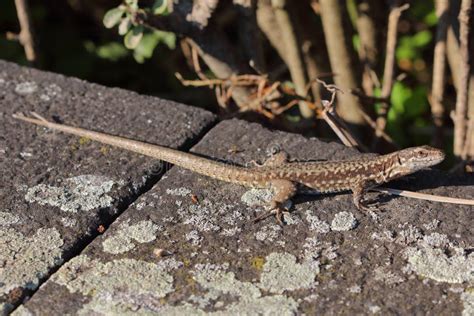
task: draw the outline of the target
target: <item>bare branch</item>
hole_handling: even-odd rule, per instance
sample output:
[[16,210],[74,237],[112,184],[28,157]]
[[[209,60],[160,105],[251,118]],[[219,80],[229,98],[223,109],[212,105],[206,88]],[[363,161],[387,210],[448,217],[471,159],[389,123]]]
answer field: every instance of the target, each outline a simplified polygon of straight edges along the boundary
[[[319,3],[324,34],[327,46],[332,71],[337,75],[334,78],[335,83],[344,90],[357,89],[357,85],[356,76],[352,67],[349,49],[347,45],[347,34],[345,34],[344,29],[339,1],[331,0],[320,0]],[[357,99],[353,95],[348,93],[348,94],[339,95],[338,111],[342,118],[348,122],[357,125],[364,125],[365,121],[360,113],[361,106]]]
[[364,0],[362,1],[358,1],[357,6],[357,19],[356,24],[358,33],[360,37],[359,58],[362,63],[364,68],[362,76],[362,87],[366,95],[373,95],[375,83],[373,79],[373,70],[377,62],[378,54],[376,39],[377,28],[374,20],[370,13],[375,9],[371,7],[377,2],[375,1]]
[[[397,41],[397,34],[398,22],[402,12],[410,8],[408,3],[398,7],[392,7],[389,14],[387,35],[386,54],[384,69],[383,83],[382,87],[381,96],[384,99],[389,99],[392,91],[394,77],[395,59],[395,53]],[[378,116],[376,120],[376,125],[374,146],[376,145],[382,136],[382,131],[384,131],[386,126],[386,119],[390,104],[389,102],[383,102],[379,110]]]
[[[291,75],[292,80],[295,85],[295,89],[297,94],[304,97],[305,89],[307,82],[302,55],[300,49],[301,45],[299,45],[289,14],[286,8],[286,0],[272,0],[272,5],[275,12],[275,16],[280,28],[282,37],[280,40],[284,43],[287,56],[288,67]],[[305,102],[300,102],[299,106],[301,114],[304,118],[308,119],[314,117],[314,112],[309,108]]]
[[37,62],[38,56],[35,46],[34,38],[33,33],[33,29],[29,13],[29,8],[27,0],[15,0],[15,4],[18,18],[21,28],[18,38],[20,42],[24,48],[26,57],[29,62],[33,63]]
[[459,14],[460,30],[460,67],[459,74],[460,74],[458,90],[457,89],[456,110],[453,118],[454,124],[454,154],[464,160],[467,157],[462,157],[463,150],[466,140],[467,118],[467,109],[469,77],[470,68],[469,61],[469,49],[468,45],[469,31],[469,21],[472,4],[472,0],[462,0],[461,5],[461,9]]
[[449,9],[449,2],[444,0],[436,0],[436,14],[438,18],[438,23],[437,27],[436,40],[434,51],[432,88],[430,100],[431,109],[434,125],[436,129],[432,139],[433,144],[437,147],[441,146],[443,142],[443,119],[445,110],[444,109],[443,100],[445,81],[446,49],[446,45],[447,31],[449,23],[449,17],[448,13]]

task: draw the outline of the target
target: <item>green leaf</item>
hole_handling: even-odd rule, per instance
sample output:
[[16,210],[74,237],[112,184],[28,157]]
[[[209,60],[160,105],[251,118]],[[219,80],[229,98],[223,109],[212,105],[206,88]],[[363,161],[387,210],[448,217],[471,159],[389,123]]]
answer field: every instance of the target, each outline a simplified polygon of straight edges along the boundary
[[436,15],[435,10],[433,10],[427,14],[423,19],[424,22],[429,26],[433,26],[437,24],[438,23],[438,19]]
[[124,40],[124,45],[129,49],[135,49],[139,44],[143,36],[143,27],[141,26],[137,26],[135,27],[134,27],[125,35]]
[[120,22],[124,13],[123,9],[118,8],[114,8],[106,12],[103,19],[103,23],[106,28],[112,28]]
[[391,109],[397,113],[403,114],[405,111],[405,104],[407,101],[412,95],[412,91],[409,87],[404,84],[400,82],[395,82],[395,83],[392,89],[391,100]]
[[412,37],[412,39],[414,46],[418,47],[422,47],[425,46],[431,42],[432,38],[432,34],[429,30],[425,30],[417,33]]
[[420,116],[429,110],[429,106],[427,96],[427,91],[426,87],[422,86],[418,86],[413,89],[410,97],[406,100],[405,105],[405,117],[409,118],[414,119]]
[[155,0],[154,5],[153,3],[152,10],[153,14],[158,15],[159,15],[163,14],[167,12],[168,2],[167,0]]
[[360,45],[360,36],[358,34],[354,34],[352,38],[352,42],[353,46],[356,51],[359,51],[361,43]]
[[139,44],[134,51],[134,56],[135,60],[139,63],[143,63],[144,61],[152,56],[154,50],[158,44],[163,43],[169,47],[167,48],[174,49],[175,47],[176,35],[173,33],[161,31],[155,31],[151,33],[144,34]]
[[148,33],[150,34],[145,34],[139,44],[135,49],[134,52],[134,56],[135,60],[139,63],[143,63],[146,59],[151,57],[155,48],[158,44],[159,42],[159,38],[153,33]]
[[128,16],[123,19],[122,20],[119,25],[118,30],[119,35],[123,35],[127,34],[127,33],[130,29],[131,25],[132,25],[130,16]]
[[403,36],[399,39],[399,43],[397,48],[396,49],[396,56],[397,60],[404,59],[412,59],[415,57],[416,53],[412,43],[411,38],[410,36]]
[[156,31],[154,32],[158,38],[160,43],[164,43],[169,49],[174,49],[176,46],[176,36],[175,34],[171,32],[160,31]]
[[138,0],[125,0],[126,5],[130,7],[131,9],[136,10],[138,9]]
[[129,52],[127,50],[122,44],[115,42],[111,42],[100,46],[96,48],[96,53],[100,58],[115,62],[116,61],[128,55]]

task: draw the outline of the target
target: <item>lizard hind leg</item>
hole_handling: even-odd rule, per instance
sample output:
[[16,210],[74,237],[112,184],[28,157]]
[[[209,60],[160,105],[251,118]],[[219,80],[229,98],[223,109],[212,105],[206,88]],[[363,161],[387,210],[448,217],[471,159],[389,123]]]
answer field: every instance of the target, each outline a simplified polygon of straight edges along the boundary
[[376,208],[375,207],[366,205],[366,203],[364,200],[365,193],[371,188],[376,186],[372,183],[368,182],[363,182],[358,184],[352,188],[353,196],[353,202],[357,209],[361,211],[372,211]]
[[263,165],[264,166],[279,166],[287,162],[288,162],[288,155],[286,152],[282,151],[273,155],[267,159]]
[[275,154],[269,157],[263,164],[258,162],[254,160],[250,161],[250,165],[251,164],[255,167],[272,167],[279,166],[287,162],[288,160],[288,155],[287,153],[282,151]]
[[297,187],[296,184],[291,181],[287,180],[271,180],[270,184],[275,194],[269,204],[270,211],[254,219],[254,222],[256,222],[266,218],[272,215],[275,215],[277,220],[280,225],[283,225],[283,214],[285,210],[283,204],[295,195]]

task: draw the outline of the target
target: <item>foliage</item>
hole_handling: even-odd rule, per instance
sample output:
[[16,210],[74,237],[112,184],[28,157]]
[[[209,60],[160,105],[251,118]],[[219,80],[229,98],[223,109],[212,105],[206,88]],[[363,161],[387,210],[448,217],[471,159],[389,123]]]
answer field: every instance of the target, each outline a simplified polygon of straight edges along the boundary
[[[63,73],[114,86],[120,86],[145,93],[156,94],[194,104],[214,105],[213,110],[217,111],[216,100],[207,88],[182,87],[173,76],[175,72],[183,73],[185,78],[193,78],[189,68],[180,50],[175,50],[177,38],[175,34],[145,27],[136,21],[137,14],[146,13],[157,17],[170,15],[169,8],[177,3],[169,0],[125,0],[120,4],[107,0],[103,3],[82,1],[88,5],[87,9],[79,10],[68,2],[52,6],[53,0],[45,0],[45,3],[31,3],[31,13],[38,33],[42,54],[42,67],[52,71]],[[437,21],[433,1],[412,2],[409,10],[403,13],[399,25],[396,52],[396,75],[404,74],[403,78],[397,78],[390,97],[391,106],[387,119],[387,132],[402,147],[430,141],[426,128],[432,125],[428,97],[430,93],[434,39]],[[214,22],[228,35],[232,44],[238,45],[238,40],[241,36],[238,24],[228,22],[239,16],[235,13],[228,15],[224,14],[229,8],[236,9],[230,2],[221,5],[217,14],[221,14]],[[277,81],[284,82],[291,78],[281,59],[269,42],[265,40],[265,56],[270,66],[268,74],[278,73]],[[25,63],[24,52],[20,44],[0,36],[0,58]],[[13,1],[2,1],[0,5],[0,24],[6,30],[17,30],[18,24]],[[357,33],[357,12],[360,1],[346,0],[347,21],[353,31],[351,36],[353,48],[358,51],[361,37]],[[385,44],[385,38],[381,37],[378,69],[374,69],[379,80],[382,76]],[[298,111],[295,107],[285,113],[286,121],[295,124],[302,121]],[[327,50],[324,45],[315,45],[315,54],[325,62]],[[388,12],[380,12],[380,32],[386,32]],[[201,60],[201,72],[211,78],[216,77]],[[446,98],[452,101],[454,92],[451,87],[446,93]],[[238,47],[238,55],[248,55],[244,47]],[[318,13],[311,12],[316,23],[321,23]],[[374,109],[368,109],[369,113],[377,110],[379,104],[373,104]],[[289,90],[295,89],[291,82],[287,85]],[[379,87],[373,96],[381,96]],[[190,100],[178,99],[188,96]],[[313,37],[318,32],[310,32]],[[181,91],[193,91],[188,94]],[[107,11],[101,6],[108,6]]]
[[[159,43],[163,43],[171,49],[175,48],[176,37],[173,33],[161,31],[148,31],[141,25],[137,25],[133,19],[133,14],[139,11],[138,0],[126,0],[123,4],[113,8],[106,12],[103,19],[103,23],[106,28],[112,28],[118,25],[118,34],[124,36],[123,42],[125,47],[134,51],[133,56],[138,63],[142,63],[147,59],[152,57],[154,50]],[[166,15],[168,0],[155,0],[149,11],[156,15]]]

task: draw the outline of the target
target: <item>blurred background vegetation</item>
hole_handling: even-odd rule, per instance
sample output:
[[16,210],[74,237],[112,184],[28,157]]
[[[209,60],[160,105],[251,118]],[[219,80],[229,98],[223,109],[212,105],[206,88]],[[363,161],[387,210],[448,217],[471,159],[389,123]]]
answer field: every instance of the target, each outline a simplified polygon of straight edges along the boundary
[[[327,42],[328,30],[323,31],[326,0],[285,1],[208,1],[206,8],[203,1],[139,1],[127,0],[122,4],[120,18],[111,16],[122,2],[103,0],[32,1],[28,2],[38,55],[35,66],[42,69],[80,78],[108,86],[120,87],[205,108],[226,118],[235,116],[264,123],[268,126],[314,136],[332,139],[337,138],[318,113],[322,112],[321,99],[330,99],[330,93],[313,79],[319,78],[329,83],[336,82],[337,75]],[[380,152],[421,144],[435,144],[452,153],[453,141],[453,122],[448,114],[455,109],[457,95],[452,71],[446,66],[442,97],[442,136],[436,136],[430,104],[433,76],[434,52],[439,22],[434,1],[411,1],[408,9],[401,12],[396,28],[396,42],[393,82],[390,89],[385,129],[388,139],[374,147],[374,131],[367,122],[350,116],[344,108],[338,108],[340,115],[365,147]],[[389,15],[392,9],[403,5],[406,1],[334,0],[339,6],[345,33],[349,41],[348,48],[359,95],[358,101],[364,112],[376,123],[378,110],[383,106],[383,79]],[[305,72],[303,82],[310,93],[304,95],[291,57],[291,48],[286,57],[263,24],[261,12],[266,6],[273,10],[274,18],[280,25],[285,12],[296,37],[295,45]],[[8,33],[20,33],[20,28],[14,1],[0,1],[0,58],[27,65],[23,46]],[[214,54],[211,47],[216,41],[203,39],[199,33],[168,22],[174,19],[183,25],[193,23],[192,27],[214,30],[224,37],[232,49],[226,54],[238,56],[237,66],[231,65],[232,72],[226,75],[216,72],[205,56]],[[234,94],[240,86],[232,90],[233,81],[205,86],[206,79],[225,79],[249,74],[260,76],[258,80],[243,78],[252,88],[247,88],[246,103],[258,99],[273,83],[278,83],[278,97],[274,99],[261,98],[257,107],[244,107]],[[362,56],[364,42],[361,25],[363,16],[371,18],[375,40],[375,55],[369,66],[372,76],[372,87],[364,88],[364,68],[368,58]],[[449,25],[459,44],[459,1],[449,1]],[[200,79],[204,86],[184,85],[176,77],[175,72],[187,79]],[[193,61],[193,49],[199,53],[201,69],[196,69],[196,60]],[[303,107],[297,108],[303,99],[310,105],[307,116]],[[226,92],[230,98],[216,98],[216,87],[218,94]],[[346,96],[353,88],[339,85]],[[134,40],[132,32],[141,33],[135,44],[129,42]],[[282,29],[281,41],[287,41],[288,37]],[[202,6],[200,11],[194,10],[198,4]],[[256,46],[246,42],[257,41]],[[155,22],[154,17],[164,18]],[[247,39],[249,32],[255,33]]]

